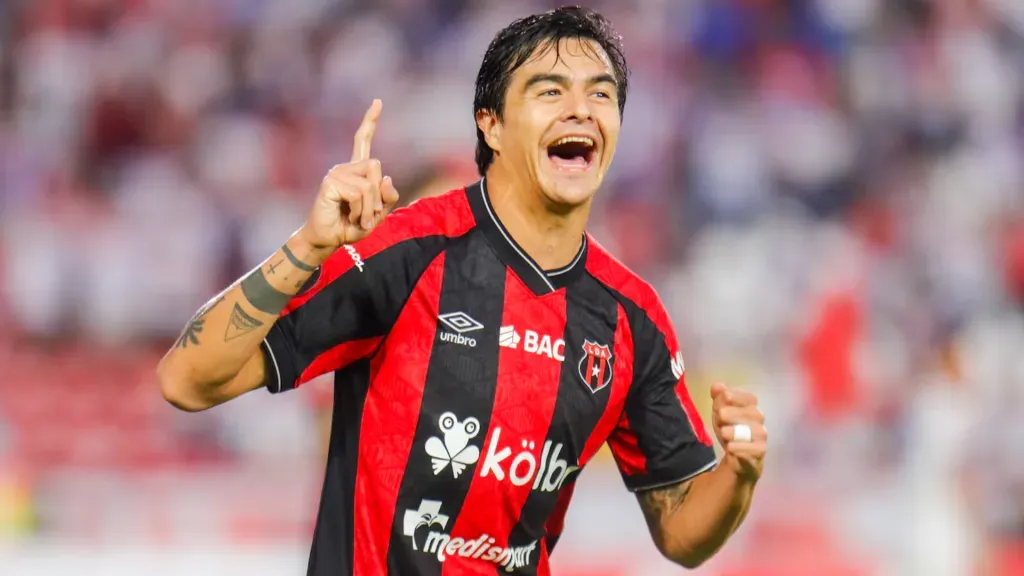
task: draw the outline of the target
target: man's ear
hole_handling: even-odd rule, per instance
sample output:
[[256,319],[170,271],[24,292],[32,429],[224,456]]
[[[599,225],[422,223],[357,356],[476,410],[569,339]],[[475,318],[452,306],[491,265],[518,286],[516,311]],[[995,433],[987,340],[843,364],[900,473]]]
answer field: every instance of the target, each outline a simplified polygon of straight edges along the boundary
[[480,110],[476,112],[476,123],[479,130],[483,133],[486,143],[495,153],[500,153],[501,147],[502,123],[493,112],[486,110]]

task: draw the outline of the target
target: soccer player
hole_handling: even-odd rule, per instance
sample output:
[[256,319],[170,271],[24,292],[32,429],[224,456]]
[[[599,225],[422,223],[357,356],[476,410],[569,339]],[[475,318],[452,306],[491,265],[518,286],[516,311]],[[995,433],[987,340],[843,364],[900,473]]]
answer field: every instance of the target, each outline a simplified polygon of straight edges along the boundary
[[308,575],[549,573],[549,557],[558,540],[578,473],[607,441],[628,489],[635,491],[658,549],[673,562],[693,568],[711,557],[737,528],[748,510],[766,450],[766,433],[755,396],[717,383],[713,388],[713,429],[724,449],[721,463],[685,388],[683,360],[669,319],[655,291],[607,253],[584,232],[592,199],[612,160],[627,92],[627,68],[618,39],[606,19],[585,8],[564,8],[516,21],[496,35],[484,57],[476,83],[477,162],[481,181],[387,214],[399,194],[369,150],[382,105],[374,100],[356,134],[351,162],[333,167],[324,178],[306,223],[261,265],[202,307],[157,368],[164,397],[183,410],[204,410],[262,386],[274,394],[291,390],[323,373],[335,373],[334,421],[321,502],[308,567]]

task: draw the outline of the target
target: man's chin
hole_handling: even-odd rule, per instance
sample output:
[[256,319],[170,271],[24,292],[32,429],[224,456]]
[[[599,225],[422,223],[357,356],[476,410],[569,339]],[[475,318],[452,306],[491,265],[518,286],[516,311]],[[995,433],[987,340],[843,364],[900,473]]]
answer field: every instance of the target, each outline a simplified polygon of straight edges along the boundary
[[597,191],[597,185],[593,181],[589,181],[566,182],[555,181],[542,188],[545,196],[551,204],[565,210],[570,210],[587,204]]

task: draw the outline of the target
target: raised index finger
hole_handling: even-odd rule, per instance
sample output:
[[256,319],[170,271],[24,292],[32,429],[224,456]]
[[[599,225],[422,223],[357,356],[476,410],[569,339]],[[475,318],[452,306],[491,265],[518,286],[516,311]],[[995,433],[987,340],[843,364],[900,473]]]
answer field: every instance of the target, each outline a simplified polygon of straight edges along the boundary
[[365,114],[361,124],[354,137],[354,143],[352,155],[352,163],[366,160],[370,158],[371,143],[376,129],[378,120],[382,109],[382,102],[378,99],[374,99],[371,105]]

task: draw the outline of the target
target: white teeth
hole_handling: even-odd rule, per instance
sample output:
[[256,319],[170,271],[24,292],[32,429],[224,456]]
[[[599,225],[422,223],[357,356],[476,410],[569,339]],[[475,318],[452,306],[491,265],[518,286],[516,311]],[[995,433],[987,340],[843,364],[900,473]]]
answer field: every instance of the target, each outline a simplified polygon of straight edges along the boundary
[[594,142],[592,138],[581,136],[566,136],[554,142],[551,146],[557,146],[572,142],[582,143],[590,147],[594,147]]

